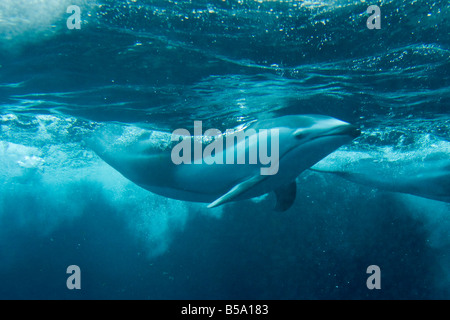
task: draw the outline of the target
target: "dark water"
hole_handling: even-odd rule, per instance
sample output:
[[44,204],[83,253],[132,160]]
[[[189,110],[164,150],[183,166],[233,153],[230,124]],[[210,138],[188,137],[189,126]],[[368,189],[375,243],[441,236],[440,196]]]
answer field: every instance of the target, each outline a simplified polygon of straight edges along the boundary
[[[308,171],[297,179],[298,194],[293,208],[284,213],[272,212],[273,195],[208,210],[205,205],[171,200],[149,193],[128,181],[101,160],[85,146],[83,139],[101,123],[112,122],[166,131],[191,127],[194,120],[203,120],[204,126],[225,129],[252,120],[291,114],[326,114],[361,126],[363,135],[342,150],[371,152],[395,160],[426,157],[433,154],[450,155],[450,38],[448,1],[382,1],[371,3],[359,1],[156,1],[144,0],[116,1],[2,0],[0,7],[0,298],[38,299],[352,299],[450,299],[450,204],[376,189]],[[82,289],[73,291],[66,289],[66,266],[77,264],[82,272]],[[66,29],[67,8],[70,4],[81,6],[81,30]],[[377,3],[381,11],[381,30],[366,28],[368,5]],[[381,270],[381,290],[367,290],[367,266],[378,265]]]

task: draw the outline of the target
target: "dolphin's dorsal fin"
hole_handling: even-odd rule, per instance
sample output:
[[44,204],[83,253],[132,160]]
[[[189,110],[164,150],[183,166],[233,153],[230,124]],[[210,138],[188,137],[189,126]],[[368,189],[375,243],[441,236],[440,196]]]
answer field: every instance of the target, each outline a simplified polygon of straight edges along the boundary
[[240,195],[244,193],[268,177],[264,175],[256,175],[251,178],[240,183],[235,186],[225,194],[220,197],[216,200],[210,204],[209,203],[208,208],[213,208],[223,204],[227,202],[231,201]]
[[288,210],[293,204],[295,200],[296,196],[296,182],[294,181],[286,185],[280,187],[274,190],[276,196],[277,202],[274,210],[281,212]]

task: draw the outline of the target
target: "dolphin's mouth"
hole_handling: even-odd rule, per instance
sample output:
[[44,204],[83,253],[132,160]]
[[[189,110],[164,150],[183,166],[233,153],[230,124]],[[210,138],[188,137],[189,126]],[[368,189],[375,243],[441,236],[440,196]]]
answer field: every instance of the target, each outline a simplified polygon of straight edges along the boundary
[[[315,140],[320,138],[338,136],[348,136],[354,139],[360,136],[361,134],[361,130],[357,127],[353,125],[349,124],[346,125],[338,126],[331,129],[323,133],[312,138],[310,138],[311,140],[309,141]],[[301,138],[302,136],[297,134],[297,138]]]
[[355,139],[361,135],[361,131],[358,127],[348,124],[350,125],[341,126],[334,128],[325,134],[320,136],[320,137],[331,136],[335,136],[344,135],[349,136]]

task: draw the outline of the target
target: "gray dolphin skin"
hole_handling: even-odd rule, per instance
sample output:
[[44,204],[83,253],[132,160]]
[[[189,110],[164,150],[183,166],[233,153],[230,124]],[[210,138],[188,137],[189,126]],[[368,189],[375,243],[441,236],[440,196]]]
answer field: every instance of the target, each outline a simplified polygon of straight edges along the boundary
[[310,170],[327,174],[332,174],[352,182],[387,191],[409,194],[425,198],[450,203],[450,160],[448,152],[436,152],[427,156],[423,156],[403,155],[394,160],[385,159],[381,156],[376,157],[360,152],[354,152],[338,151],[336,155],[337,161],[325,159],[314,166]]
[[87,141],[87,145],[101,158],[125,177],[141,187],[156,194],[179,200],[209,203],[208,207],[215,207],[228,202],[252,198],[274,191],[277,198],[276,211],[284,211],[289,209],[295,200],[296,192],[295,180],[298,175],[343,145],[348,143],[360,135],[360,130],[350,124],[328,116],[318,115],[293,115],[252,122],[247,125],[236,128],[235,132],[249,133],[247,142],[224,147],[222,155],[225,159],[228,152],[236,153],[238,148],[245,148],[244,152],[248,155],[254,143],[260,144],[259,135],[254,136],[249,132],[259,132],[263,129],[269,130],[276,129],[278,133],[278,141],[271,141],[272,135],[267,135],[268,145],[278,142],[279,148],[276,174],[262,175],[261,168],[268,166],[260,163],[252,164],[207,163],[195,164],[182,163],[177,165],[172,161],[171,154],[174,144],[171,133],[145,130],[134,127],[107,124],[99,129]]

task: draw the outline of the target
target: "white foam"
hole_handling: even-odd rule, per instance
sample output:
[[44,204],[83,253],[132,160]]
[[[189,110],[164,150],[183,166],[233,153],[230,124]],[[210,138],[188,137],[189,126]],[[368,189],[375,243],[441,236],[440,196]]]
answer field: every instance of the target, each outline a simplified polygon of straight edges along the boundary
[[42,39],[53,35],[67,27],[64,21],[71,16],[66,12],[69,5],[77,5],[84,8],[89,0],[0,0],[0,46],[4,48],[12,48],[21,44],[39,41]]
[[13,178],[27,177],[31,178],[30,174],[41,170],[44,163],[44,160],[40,157],[41,153],[37,148],[25,146],[8,142],[0,141],[0,175],[3,181]]

